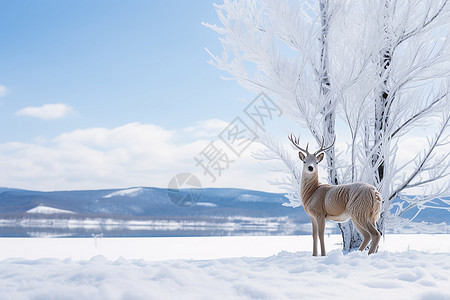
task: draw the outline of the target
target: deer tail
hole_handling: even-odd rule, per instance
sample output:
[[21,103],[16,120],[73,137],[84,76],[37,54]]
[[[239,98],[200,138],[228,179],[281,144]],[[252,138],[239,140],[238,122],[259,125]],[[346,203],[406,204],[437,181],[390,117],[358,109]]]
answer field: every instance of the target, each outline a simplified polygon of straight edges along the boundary
[[380,195],[379,191],[374,188],[373,201],[372,219],[374,224],[378,221],[380,217],[380,213],[382,201],[381,195]]

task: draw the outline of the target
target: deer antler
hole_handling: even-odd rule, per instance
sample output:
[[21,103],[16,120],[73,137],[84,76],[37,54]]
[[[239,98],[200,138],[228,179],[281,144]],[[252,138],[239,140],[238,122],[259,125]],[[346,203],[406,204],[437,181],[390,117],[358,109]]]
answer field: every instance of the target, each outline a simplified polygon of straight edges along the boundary
[[300,135],[297,139],[291,132],[291,134],[288,138],[296,148],[297,148],[301,151],[308,155],[309,154],[308,149],[309,142],[308,145],[307,143],[306,149],[304,149],[299,146],[299,143]]
[[334,144],[336,140],[336,136],[334,135],[333,141],[330,146],[324,148],[324,137],[322,137],[322,141],[320,149],[313,154],[316,155],[322,152],[324,152],[328,150],[332,147],[333,147]]

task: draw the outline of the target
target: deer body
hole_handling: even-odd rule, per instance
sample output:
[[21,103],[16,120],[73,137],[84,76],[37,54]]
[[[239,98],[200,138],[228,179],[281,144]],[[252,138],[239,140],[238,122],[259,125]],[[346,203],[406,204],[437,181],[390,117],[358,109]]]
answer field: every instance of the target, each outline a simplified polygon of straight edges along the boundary
[[369,250],[369,254],[374,253],[377,249],[378,244],[381,236],[375,225],[379,218],[379,214],[381,206],[381,198],[378,191],[371,185],[364,183],[355,183],[339,185],[321,184],[318,179],[318,170],[317,166],[323,158],[324,152],[331,147],[323,148],[323,141],[321,149],[313,154],[307,152],[308,147],[304,150],[298,146],[298,140],[291,138],[290,139],[296,147],[300,149],[299,157],[304,163],[302,174],[300,194],[302,199],[302,204],[312,223],[313,247],[313,255],[317,257],[317,240],[319,237],[322,257],[326,255],[324,241],[325,221],[330,220],[340,222],[344,222],[351,218],[358,231],[362,234],[364,238],[359,250],[363,251],[368,244],[372,239],[372,243]]

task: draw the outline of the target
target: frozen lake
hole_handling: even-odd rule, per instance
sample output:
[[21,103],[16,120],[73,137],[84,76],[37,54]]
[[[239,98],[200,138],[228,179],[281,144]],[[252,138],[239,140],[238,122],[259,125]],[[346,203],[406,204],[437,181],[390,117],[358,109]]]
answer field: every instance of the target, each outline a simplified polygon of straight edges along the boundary
[[[220,237],[175,237],[153,238],[0,238],[0,260],[11,258],[37,259],[42,258],[85,260],[100,255],[109,260],[115,260],[121,257],[127,259],[144,259],[150,261],[159,261],[179,259],[190,259],[199,260],[238,257],[265,257],[278,254],[283,251],[291,252],[312,251],[312,236],[242,236]],[[380,250],[397,251],[415,250],[434,253],[439,252],[450,252],[450,234],[387,234],[380,244]],[[342,240],[341,235],[327,235],[325,239],[327,252],[340,249]]]

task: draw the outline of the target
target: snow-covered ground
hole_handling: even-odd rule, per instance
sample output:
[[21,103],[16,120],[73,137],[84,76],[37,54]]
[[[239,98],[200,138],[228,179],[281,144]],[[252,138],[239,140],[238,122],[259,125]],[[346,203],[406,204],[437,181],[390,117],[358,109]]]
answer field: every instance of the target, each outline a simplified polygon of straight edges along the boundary
[[344,256],[339,249],[340,236],[336,235],[326,236],[328,257],[311,257],[311,238],[307,236],[275,237],[233,237],[114,239],[109,238],[75,239],[0,239],[0,299],[226,299],[431,299],[450,299],[450,235],[387,235],[377,254],[369,256],[365,253],[355,252]]

